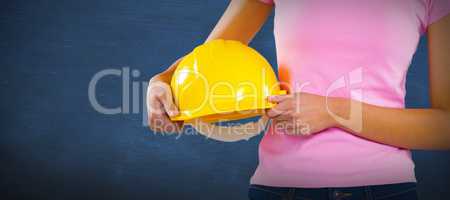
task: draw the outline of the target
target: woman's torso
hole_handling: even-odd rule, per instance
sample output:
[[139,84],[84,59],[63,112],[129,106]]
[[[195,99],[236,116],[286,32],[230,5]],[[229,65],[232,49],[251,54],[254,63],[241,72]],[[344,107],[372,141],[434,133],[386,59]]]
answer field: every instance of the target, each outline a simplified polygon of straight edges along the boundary
[[[421,34],[426,30],[426,26],[434,20],[431,11],[432,1],[422,0],[406,0],[402,1],[384,0],[345,0],[341,1],[325,0],[275,0],[274,32],[276,41],[278,69],[280,81],[287,84],[291,92],[306,92],[320,95],[350,98],[374,105],[397,108],[404,108],[406,74]],[[331,128],[314,135],[306,137],[290,136],[274,131],[271,126],[261,141],[259,149],[259,165],[251,180],[252,184],[287,187],[343,187],[410,182],[415,182],[414,165],[409,151],[360,138],[337,128]],[[350,112],[362,112],[355,109]]]

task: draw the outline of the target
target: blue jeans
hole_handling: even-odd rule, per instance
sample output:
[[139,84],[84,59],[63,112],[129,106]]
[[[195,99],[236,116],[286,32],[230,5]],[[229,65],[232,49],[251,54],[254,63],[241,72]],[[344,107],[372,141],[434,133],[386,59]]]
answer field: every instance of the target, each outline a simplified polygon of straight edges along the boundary
[[256,185],[250,185],[248,194],[250,200],[417,200],[416,183],[401,183],[399,184],[393,184],[370,186],[353,187],[333,188],[297,188],[275,187]]

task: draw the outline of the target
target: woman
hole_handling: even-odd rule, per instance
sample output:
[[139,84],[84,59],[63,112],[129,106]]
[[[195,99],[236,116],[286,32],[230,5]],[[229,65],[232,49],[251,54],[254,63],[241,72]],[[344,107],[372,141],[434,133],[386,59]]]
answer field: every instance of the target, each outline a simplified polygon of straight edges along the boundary
[[[340,1],[314,0],[233,0],[206,41],[220,39],[238,40],[247,45],[264,23],[274,7],[275,9],[275,35],[278,67],[280,80],[289,91],[288,95],[273,96],[268,99],[278,104],[266,114],[273,122],[264,136],[259,147],[259,164],[252,178],[249,193],[250,199],[416,199],[414,166],[409,149],[446,149],[450,147],[450,60],[447,54],[450,50],[450,6],[448,0],[407,0],[403,1],[381,0],[348,0]],[[431,109],[404,109],[405,76],[421,34],[429,36],[430,84]],[[177,115],[178,111],[172,100],[171,92],[168,84],[178,61],[150,80],[148,98],[150,127],[156,131],[164,131],[162,127],[173,126],[179,129],[181,125],[169,121],[166,115]]]

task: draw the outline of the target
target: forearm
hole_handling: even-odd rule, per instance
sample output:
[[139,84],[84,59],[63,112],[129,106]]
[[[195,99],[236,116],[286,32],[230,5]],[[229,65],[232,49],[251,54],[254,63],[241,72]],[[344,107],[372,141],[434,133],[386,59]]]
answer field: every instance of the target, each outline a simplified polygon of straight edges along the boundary
[[149,83],[157,81],[161,81],[166,83],[170,83],[172,76],[172,75],[176,69],[176,68],[178,64],[182,59],[184,57],[180,57],[182,58],[177,59],[173,64],[164,71],[160,73],[155,75],[150,79]]
[[[433,108],[429,109],[402,109],[381,107],[368,104],[362,103],[360,119],[362,122],[362,127],[358,127],[356,123],[344,123],[346,124],[337,123],[338,126],[349,131],[358,136],[372,140],[377,142],[399,147],[411,149],[446,149],[450,148],[450,112],[446,110]],[[339,116],[346,118],[350,115],[350,104],[349,100],[344,100],[340,99],[335,102],[338,106],[337,112]],[[359,103],[354,101],[352,103]]]
[[269,5],[262,3],[257,0],[231,0],[226,10],[214,28],[211,32],[206,40],[207,41],[218,39],[235,40],[247,44],[253,39],[256,34],[261,28],[267,19],[270,14],[273,7]]

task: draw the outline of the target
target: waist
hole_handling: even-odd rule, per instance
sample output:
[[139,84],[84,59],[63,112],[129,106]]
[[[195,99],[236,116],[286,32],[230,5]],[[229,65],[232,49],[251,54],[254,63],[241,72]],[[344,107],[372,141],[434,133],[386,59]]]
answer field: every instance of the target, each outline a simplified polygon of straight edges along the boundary
[[261,142],[259,148],[259,164],[251,181],[252,183],[287,187],[286,186],[315,188],[320,187],[339,187],[387,184],[407,182],[415,182],[414,168],[414,164],[409,150],[394,147],[377,143],[357,137],[342,130],[334,128],[312,136],[304,137],[273,133],[270,127]]
[[250,185],[249,190],[249,196],[274,196],[285,199],[331,199],[348,199],[381,199],[389,197],[393,198],[396,197],[403,197],[400,199],[417,199],[416,188],[416,183],[399,183],[397,184],[376,185],[370,186],[350,187],[328,188],[301,188],[279,187],[275,187],[260,185]]

